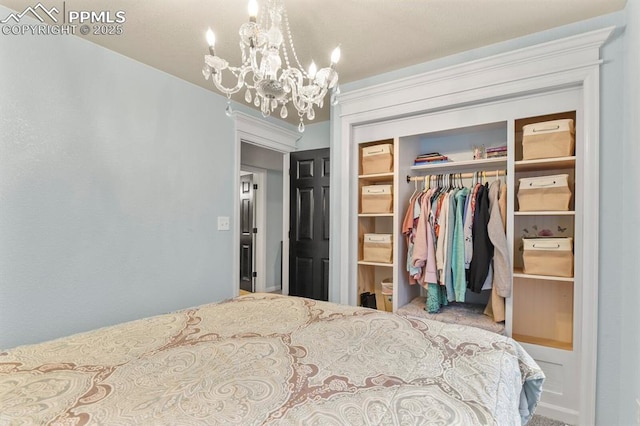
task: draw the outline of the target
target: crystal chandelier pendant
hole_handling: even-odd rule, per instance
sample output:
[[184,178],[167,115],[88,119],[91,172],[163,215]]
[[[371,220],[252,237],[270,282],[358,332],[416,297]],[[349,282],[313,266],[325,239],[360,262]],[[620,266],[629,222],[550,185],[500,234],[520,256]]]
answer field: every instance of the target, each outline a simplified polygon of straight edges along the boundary
[[225,109],[225,113],[227,117],[231,117],[233,112],[230,101],[228,101]]
[[[307,72],[300,62],[294,46],[292,34],[283,0],[267,0],[264,10],[260,9],[256,0],[249,0],[249,20],[240,26],[240,46],[242,62],[239,66],[233,66],[224,59],[216,55],[215,48],[216,37],[210,28],[207,32],[208,54],[204,56],[205,62],[202,72],[204,78],[212,81],[215,87],[230,99],[232,95],[243,90],[245,102],[259,108],[265,117],[276,111],[280,107],[279,118],[286,119],[289,114],[287,104],[291,102],[300,119],[298,130],[304,132],[304,120],[315,120],[315,107],[323,109],[325,97],[331,92],[330,102],[334,104],[337,100],[336,96],[338,80],[338,75],[335,68],[340,58],[339,46],[332,52],[329,66],[320,68],[313,61]],[[227,88],[222,84],[223,79],[238,80]],[[233,112],[229,101],[225,110],[228,116]],[[255,88],[255,93],[250,92]]]

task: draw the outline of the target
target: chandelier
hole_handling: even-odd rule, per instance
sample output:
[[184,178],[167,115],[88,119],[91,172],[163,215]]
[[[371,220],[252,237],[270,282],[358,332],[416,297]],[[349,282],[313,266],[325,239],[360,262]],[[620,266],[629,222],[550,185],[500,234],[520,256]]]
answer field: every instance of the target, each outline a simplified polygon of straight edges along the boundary
[[[297,130],[304,132],[304,119],[313,120],[315,116],[314,107],[322,108],[325,96],[331,91],[331,104],[336,105],[339,91],[338,76],[335,67],[340,58],[339,46],[332,52],[330,66],[318,70],[313,61],[306,72],[301,65],[294,48],[292,36],[285,8],[282,0],[267,0],[266,10],[261,12],[258,20],[258,0],[249,0],[249,22],[244,23],[239,29],[242,63],[239,67],[230,66],[228,62],[215,54],[215,36],[212,30],[208,29],[206,36],[209,47],[209,54],[205,55],[202,72],[205,79],[211,79],[217,89],[228,97],[226,112],[230,116],[232,111],[230,101],[231,96],[245,88],[245,101],[260,108],[263,116],[267,117],[278,110],[281,118],[286,119],[289,113],[287,105],[291,102],[297,112],[300,122]],[[222,82],[223,74],[231,75],[232,87],[225,87]],[[296,67],[290,63],[291,57],[295,62]],[[286,41],[282,30],[287,36]],[[284,59],[284,67],[281,55]]]

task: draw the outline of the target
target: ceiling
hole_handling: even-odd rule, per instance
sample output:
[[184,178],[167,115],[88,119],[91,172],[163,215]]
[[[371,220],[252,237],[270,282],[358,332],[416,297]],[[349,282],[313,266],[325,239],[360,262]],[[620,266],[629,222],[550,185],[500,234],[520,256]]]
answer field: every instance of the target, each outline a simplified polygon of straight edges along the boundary
[[[626,0],[285,0],[295,46],[300,62],[306,67],[313,59],[320,67],[328,65],[331,52],[335,46],[341,45],[342,58],[337,67],[342,84],[475,48],[616,11],[624,8]],[[93,35],[79,36],[148,65],[210,90],[215,90],[210,81],[205,81],[201,73],[204,54],[208,52],[204,33],[209,26],[216,32],[216,53],[236,66],[240,61],[238,29],[247,19],[247,0],[65,0],[40,0],[45,7],[64,6],[66,10],[111,11],[125,11],[126,17],[122,35],[100,36]],[[0,4],[20,12],[37,1],[15,0],[0,0]],[[327,101],[322,111],[317,111],[315,122],[329,119],[329,106]],[[297,115],[290,112],[288,122],[297,123]],[[241,92],[236,100],[244,103]]]

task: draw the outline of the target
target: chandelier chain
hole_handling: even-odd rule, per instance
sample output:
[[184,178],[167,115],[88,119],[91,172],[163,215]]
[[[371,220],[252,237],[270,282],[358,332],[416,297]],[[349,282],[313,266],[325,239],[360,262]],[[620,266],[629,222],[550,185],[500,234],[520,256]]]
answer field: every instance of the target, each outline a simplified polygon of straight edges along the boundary
[[[287,13],[285,8],[283,10],[283,18],[288,36],[289,40],[289,45],[293,55],[298,67],[301,71],[305,77],[310,78],[305,70],[305,68],[301,64],[297,56],[294,45],[293,40],[292,33],[290,27]],[[286,47],[283,47],[284,57],[285,57],[285,61],[288,67],[290,67],[288,57],[286,51]]]

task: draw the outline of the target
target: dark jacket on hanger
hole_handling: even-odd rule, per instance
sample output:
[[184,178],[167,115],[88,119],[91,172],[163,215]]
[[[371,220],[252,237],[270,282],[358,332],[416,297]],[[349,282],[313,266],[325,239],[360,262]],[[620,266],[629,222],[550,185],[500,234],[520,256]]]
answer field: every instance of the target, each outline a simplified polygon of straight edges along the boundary
[[480,293],[488,274],[489,266],[494,254],[494,247],[490,240],[488,233],[488,225],[490,217],[488,190],[484,185],[479,188],[477,193],[476,204],[473,221],[473,256],[469,270],[469,278],[468,287],[472,292]]

